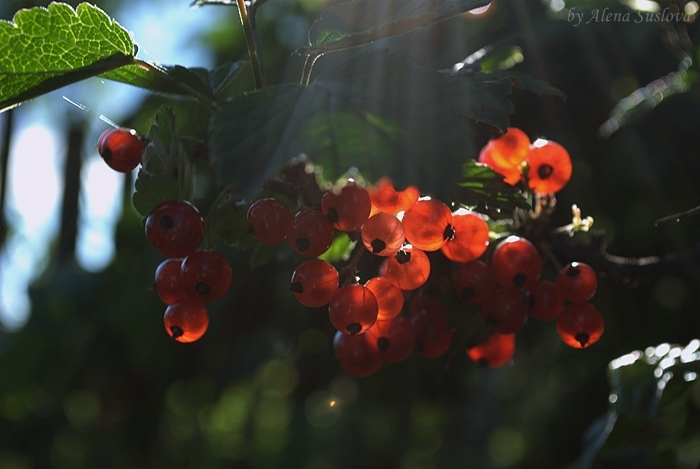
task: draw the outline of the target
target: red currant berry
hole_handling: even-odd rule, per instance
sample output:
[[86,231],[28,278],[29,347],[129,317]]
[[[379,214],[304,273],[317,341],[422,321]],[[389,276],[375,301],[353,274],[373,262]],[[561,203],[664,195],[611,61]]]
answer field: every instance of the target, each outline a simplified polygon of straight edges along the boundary
[[369,193],[372,204],[380,211],[389,214],[394,214],[407,211],[419,200],[420,193],[415,186],[410,186],[402,191],[397,191],[394,187],[391,181],[387,178],[382,178]]
[[492,140],[487,145],[490,151],[491,157],[498,166],[518,168],[527,158],[530,150],[530,138],[520,129],[511,127],[507,129],[507,133],[500,137]]
[[585,348],[597,342],[600,338],[604,330],[604,322],[600,311],[590,303],[585,302],[583,303],[574,303],[567,306],[560,316],[557,322],[557,332],[564,343],[569,346],[575,348]]
[[452,238],[451,236],[441,248],[443,254],[452,261],[462,263],[469,262],[478,258],[486,251],[489,243],[489,230],[488,226],[481,216],[476,213],[461,209],[452,214],[452,219],[451,226],[454,232]]
[[232,282],[232,272],[231,267],[226,257],[217,251],[213,250],[204,250],[195,252],[184,259],[181,265],[181,275],[182,283],[189,296],[196,297],[200,302],[205,303],[210,302],[219,298],[227,292]]
[[249,230],[260,243],[267,245],[275,245],[284,241],[292,225],[292,217],[285,205],[274,199],[268,198],[258,200],[251,205],[247,213],[247,219],[249,223]]
[[563,268],[556,279],[556,283],[559,288],[564,299],[573,302],[583,302],[589,300],[596,292],[598,283],[595,270],[586,264],[577,262],[573,262]]
[[447,322],[445,316],[432,316],[423,327],[421,332],[417,333],[416,342],[416,349],[421,356],[425,358],[437,358],[443,355],[450,349],[452,342],[453,331],[448,328]]
[[527,319],[528,311],[528,305],[524,296],[520,291],[510,288],[505,288],[498,291],[485,303],[481,312],[488,326],[492,326],[494,331],[501,334],[508,334],[517,332],[523,327]]
[[512,287],[516,288],[529,287],[535,283],[541,274],[542,268],[542,259],[536,248],[527,239],[515,236],[509,236],[496,247],[491,260],[491,267],[499,284],[505,287]]
[[207,331],[209,320],[207,310],[197,298],[187,297],[176,302],[168,306],[165,312],[164,319],[165,328],[169,335],[179,342],[187,343],[198,340]]
[[348,335],[339,331],[334,335],[333,345],[335,357],[345,372],[355,377],[365,377],[371,375],[380,368],[382,363],[373,351],[363,336],[356,336]]
[[541,321],[551,321],[557,319],[561,314],[564,309],[565,305],[564,299],[561,295],[560,290],[553,282],[544,280],[536,282],[529,290],[528,299],[530,309],[530,315],[534,318]]
[[158,204],[146,219],[145,230],[147,238],[155,250],[164,255],[172,258],[185,257],[195,251],[201,243],[204,237],[204,222],[197,209],[187,201],[175,200]]
[[406,316],[396,316],[395,318],[384,321],[377,321],[364,335],[370,346],[382,362],[388,364],[397,363],[407,358],[413,350],[415,345],[415,338],[412,323]]
[[378,315],[378,304],[376,298],[372,292],[364,286],[355,284],[341,287],[337,290],[331,299],[329,307],[329,312],[330,320],[334,327],[345,334],[355,335],[364,333],[376,322]]
[[386,213],[378,213],[367,220],[362,229],[362,240],[367,250],[376,255],[383,256],[387,256],[391,255],[399,250],[403,243],[405,238],[403,224],[393,215]]
[[332,224],[328,219],[321,211],[310,209],[306,209],[298,212],[294,218],[291,229],[288,234],[288,240],[293,249],[298,253],[307,257],[316,257],[327,251],[333,241],[334,231]]
[[132,172],[141,162],[145,146],[133,130],[119,128],[117,129],[109,129],[102,133],[98,140],[97,146],[98,152],[103,159],[113,170],[124,173]]
[[415,247],[424,251],[434,251],[440,249],[446,242],[446,241],[454,236],[454,231],[451,225],[452,221],[452,213],[448,206],[436,199],[424,199],[418,201],[414,206],[405,213],[402,221],[406,235],[407,240]]
[[338,193],[331,190],[325,192],[322,198],[321,207],[323,212],[333,224],[334,228],[344,231],[353,231],[360,228],[368,219],[371,211],[371,203],[368,191],[365,188],[357,186],[354,182],[350,182]]
[[302,304],[309,307],[319,307],[328,304],[339,286],[339,274],[335,267],[327,262],[317,259],[309,259],[298,266],[292,276],[290,289],[294,294],[297,300]]
[[365,283],[365,287],[369,289],[376,297],[378,304],[378,321],[385,321],[396,317],[402,310],[404,302],[404,296],[402,290],[383,277],[374,277]]
[[479,158],[479,162],[491,168],[495,172],[503,177],[505,182],[510,185],[516,185],[522,178],[522,172],[520,168],[511,166],[503,166],[496,163],[493,158],[491,153],[491,149],[488,144],[481,152]]
[[427,289],[423,288],[413,297],[408,309],[409,315],[413,324],[416,335],[420,336],[428,326],[436,317],[440,319],[446,320],[445,309],[443,304],[439,296],[435,296],[429,292],[433,289]]
[[541,194],[554,193],[560,191],[568,182],[572,174],[572,166],[571,159],[568,152],[559,144],[549,141],[544,141],[540,140],[535,143],[528,156],[528,185],[533,192],[537,194]]
[[387,264],[387,268],[385,277],[392,283],[403,290],[413,290],[418,288],[426,282],[430,274],[430,261],[426,254],[421,250],[409,245],[402,247],[394,256],[388,258]]
[[188,295],[183,286],[181,280],[181,267],[182,259],[167,259],[158,266],[155,273],[155,283],[156,291],[160,299],[167,305],[169,305],[179,300],[187,297]]
[[457,295],[461,300],[471,304],[482,304],[489,299],[496,289],[496,279],[490,267],[482,261],[474,261],[461,265],[453,277],[453,286]]
[[467,349],[467,354],[470,359],[481,366],[487,366],[492,368],[496,368],[504,365],[512,359],[515,349],[515,334],[498,334],[496,333],[489,336],[487,340],[481,344]]

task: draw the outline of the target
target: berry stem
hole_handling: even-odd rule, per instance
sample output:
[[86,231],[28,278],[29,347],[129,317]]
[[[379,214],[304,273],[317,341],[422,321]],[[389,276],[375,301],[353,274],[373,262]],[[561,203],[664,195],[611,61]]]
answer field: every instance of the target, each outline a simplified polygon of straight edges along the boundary
[[258,52],[259,46],[259,42],[256,38],[256,32],[254,28],[256,22],[249,17],[246,2],[245,0],[237,0],[239,15],[245,32],[246,42],[253,69],[255,88],[259,90],[263,88],[263,77],[260,58]]
[[539,243],[539,247],[541,251],[544,255],[553,265],[557,272],[561,271],[563,267],[561,263],[554,254],[547,244],[543,242]]
[[359,248],[355,253],[347,266],[343,267],[338,274],[341,276],[346,275],[341,286],[347,286],[358,282],[355,276],[355,272],[357,271],[357,266],[367,250],[362,242],[358,242],[357,244]]
[[305,86],[309,84],[313,67],[316,61],[320,56],[320,54],[308,55],[305,60],[303,72],[301,80],[301,84]]

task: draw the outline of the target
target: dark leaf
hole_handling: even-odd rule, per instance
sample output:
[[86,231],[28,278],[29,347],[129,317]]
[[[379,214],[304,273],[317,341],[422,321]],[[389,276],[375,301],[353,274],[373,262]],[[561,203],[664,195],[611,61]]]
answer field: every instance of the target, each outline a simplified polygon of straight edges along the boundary
[[473,161],[469,161],[463,164],[463,175],[459,183],[460,189],[458,194],[457,201],[465,205],[482,207],[490,212],[493,217],[495,211],[503,212],[503,216],[511,216],[513,211],[518,208],[526,209],[530,208],[525,198],[519,189],[504,182],[503,177],[484,164]]

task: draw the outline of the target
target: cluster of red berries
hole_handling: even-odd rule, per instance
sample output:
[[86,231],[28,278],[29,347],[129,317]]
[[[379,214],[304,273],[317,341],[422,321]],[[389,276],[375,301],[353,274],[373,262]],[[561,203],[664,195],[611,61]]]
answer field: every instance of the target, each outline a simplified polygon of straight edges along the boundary
[[572,164],[570,156],[564,147],[552,141],[539,139],[532,143],[527,135],[521,130],[517,128],[508,128],[507,133],[500,137],[489,141],[480,152],[479,161],[490,167],[497,173],[503,176],[506,183],[514,185],[521,181],[524,175],[524,168],[528,187],[534,194],[549,194],[558,192],[567,184],[572,174]]
[[169,335],[179,342],[192,342],[197,340],[207,331],[209,320],[208,313],[204,305],[219,298],[228,291],[232,280],[232,270],[226,257],[215,250],[197,250],[204,239],[204,221],[196,208],[186,201],[175,200],[159,204],[146,219],[145,229],[147,238],[155,250],[168,257],[156,268],[154,288],[160,298],[167,306],[164,317],[165,328]]

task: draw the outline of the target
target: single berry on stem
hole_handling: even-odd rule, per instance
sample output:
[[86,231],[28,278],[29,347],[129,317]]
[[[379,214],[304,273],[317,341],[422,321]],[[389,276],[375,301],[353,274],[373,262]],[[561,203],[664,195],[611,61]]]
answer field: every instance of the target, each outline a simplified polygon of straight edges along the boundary
[[489,242],[489,229],[487,224],[479,214],[462,209],[452,213],[452,219],[451,226],[454,233],[452,237],[448,239],[441,248],[443,254],[452,261],[460,263],[465,263],[479,258],[487,249]]
[[179,300],[187,297],[188,295],[183,286],[181,280],[181,267],[182,259],[176,258],[171,258],[163,261],[157,268],[155,272],[155,289],[162,302],[169,305]]
[[326,191],[322,198],[321,205],[322,211],[333,224],[334,228],[343,231],[353,231],[360,228],[368,219],[371,211],[371,203],[368,191],[364,188],[356,185],[354,181],[350,181],[337,193],[332,190]]
[[385,276],[388,280],[398,287],[403,290],[413,290],[418,288],[426,282],[430,274],[430,261],[426,254],[421,250],[410,245],[406,245],[395,254],[388,258]]
[[247,213],[247,219],[249,223],[249,230],[260,243],[267,245],[275,245],[284,241],[292,225],[292,217],[287,207],[276,199],[268,198],[258,200],[251,205]]
[[333,241],[334,231],[332,224],[328,219],[321,211],[312,209],[306,209],[298,212],[294,218],[293,222],[288,234],[288,240],[292,248],[298,253],[307,257],[316,257],[327,251]]
[[367,220],[362,229],[362,239],[363,243],[369,252],[379,256],[389,256],[398,251],[401,247],[405,239],[405,232],[402,222],[393,215],[386,213],[378,213]]
[[204,222],[198,210],[188,202],[181,200],[174,200],[161,203],[155,207],[146,220],[145,229],[147,238],[155,250],[167,257],[174,258],[183,258],[196,251],[204,237]]
[[392,182],[387,178],[382,178],[369,192],[370,198],[373,205],[380,211],[389,214],[395,214],[409,210],[419,199],[420,193],[415,186],[410,186],[402,191],[397,191],[394,187]]
[[362,335],[347,335],[338,330],[334,337],[333,343],[334,353],[337,360],[345,372],[355,377],[365,377],[370,375],[377,371],[381,366],[382,362],[376,355]]
[[384,277],[379,276],[372,278],[365,283],[365,287],[374,293],[378,303],[378,321],[385,321],[396,317],[402,310],[404,303],[404,296],[403,291]]
[[583,302],[589,300],[596,292],[598,283],[596,274],[594,269],[587,264],[576,262],[572,262],[561,270],[556,279],[556,284],[559,288],[564,299],[573,302]]
[[523,131],[517,128],[509,127],[504,135],[490,141],[486,145],[489,149],[491,157],[496,164],[500,166],[518,168],[528,157],[530,149],[530,139]]
[[542,259],[539,253],[532,243],[526,239],[516,236],[509,236],[496,247],[491,259],[491,267],[499,284],[504,287],[519,288],[526,288],[532,286],[538,279],[542,270]]
[[554,142],[542,140],[538,140],[534,144],[528,156],[528,185],[533,192],[537,194],[545,194],[558,192],[567,184],[572,174],[572,163],[569,154],[564,147]]
[[575,348],[585,348],[597,342],[600,338],[604,330],[604,322],[600,311],[589,302],[569,304],[564,310],[558,319],[557,324],[557,332],[564,343],[569,346]]
[[302,304],[309,307],[319,307],[328,304],[339,286],[339,274],[335,267],[329,263],[319,259],[310,259],[303,262],[297,267],[292,275],[290,289],[298,301]]
[[424,251],[434,251],[439,249],[450,239],[454,237],[454,230],[451,225],[452,221],[452,213],[448,206],[439,200],[426,198],[418,201],[412,208],[405,212],[402,222],[404,227],[406,238],[413,246]]
[[378,304],[376,298],[372,292],[362,285],[355,284],[338,288],[338,289],[332,297],[329,306],[329,314],[330,320],[335,328],[345,334],[353,335],[362,334],[368,330],[376,321],[378,316]]
[[208,328],[209,320],[207,310],[197,298],[187,297],[172,304],[167,307],[164,315],[164,322],[165,328],[169,335],[179,342],[187,343],[195,341],[202,337]]
[[231,267],[226,257],[217,251],[213,250],[204,250],[194,252],[183,260],[181,266],[181,280],[184,288],[189,296],[198,298],[199,302],[206,303],[216,300],[225,294],[228,290],[232,281],[232,272]]
[[415,336],[412,324],[409,318],[404,316],[397,316],[392,319],[383,321],[377,321],[364,335],[372,349],[382,362],[388,364],[397,363],[407,358],[413,350],[415,345]]
[[122,128],[113,128],[105,131],[101,134],[98,140],[97,147],[98,152],[103,159],[113,170],[124,173],[129,173],[141,163],[145,145],[133,130]]

